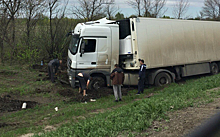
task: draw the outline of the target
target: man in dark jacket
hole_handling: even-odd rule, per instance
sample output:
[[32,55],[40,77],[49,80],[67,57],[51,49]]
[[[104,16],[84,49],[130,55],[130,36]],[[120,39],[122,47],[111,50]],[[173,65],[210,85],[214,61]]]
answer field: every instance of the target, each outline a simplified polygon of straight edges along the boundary
[[55,59],[51,60],[48,64],[48,73],[50,80],[51,78],[52,83],[56,82],[55,81],[54,76],[56,72],[57,74],[58,67],[62,64],[62,60]]
[[86,96],[86,88],[87,90],[91,79],[91,78],[89,74],[90,73],[84,72],[80,73],[79,72],[77,78],[79,81],[80,87],[79,88],[79,92],[80,94],[83,89],[83,96]]
[[141,64],[139,72],[138,83],[138,91],[137,95],[140,95],[141,92],[142,94],[144,90],[144,86],[146,75],[146,64],[144,64],[144,60],[140,59],[139,60],[140,64]]
[[118,64],[115,64],[115,68],[112,72],[110,77],[112,81],[114,94],[115,98],[115,102],[118,102],[118,98],[120,102],[121,100],[122,102],[122,98],[121,87],[124,81],[124,74],[122,69],[120,68],[119,68]]

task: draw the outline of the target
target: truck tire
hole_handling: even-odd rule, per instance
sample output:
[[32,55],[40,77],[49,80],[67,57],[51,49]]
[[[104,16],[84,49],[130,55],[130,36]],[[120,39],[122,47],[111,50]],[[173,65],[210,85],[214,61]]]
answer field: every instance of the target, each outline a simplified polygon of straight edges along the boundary
[[211,63],[210,66],[211,74],[213,75],[218,74],[219,70],[218,65],[215,63]]
[[162,72],[158,74],[155,79],[155,85],[158,86],[162,86],[168,84],[172,83],[171,82],[171,78],[169,74],[165,72]]
[[105,80],[101,77],[93,77],[89,85],[89,89],[93,90],[97,90],[103,87],[105,87]]

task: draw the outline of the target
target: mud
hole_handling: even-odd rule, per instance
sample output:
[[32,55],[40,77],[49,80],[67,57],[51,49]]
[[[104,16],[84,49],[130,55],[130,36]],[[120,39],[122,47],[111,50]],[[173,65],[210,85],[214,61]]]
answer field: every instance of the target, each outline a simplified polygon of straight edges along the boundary
[[48,89],[49,90],[44,90],[37,88],[35,89],[35,93],[50,93],[52,91]]
[[21,123],[0,123],[0,128],[6,127],[9,126],[16,126],[20,124]]
[[[63,97],[68,98],[68,101],[65,100],[65,102],[90,102],[90,99],[97,99],[111,95],[113,95],[113,88],[103,87],[97,90],[89,90],[89,88],[86,92],[87,96],[83,97],[82,93],[80,93],[79,94],[78,89],[75,89],[71,88],[70,83],[69,85],[68,79],[67,72],[65,71],[60,72],[59,71],[55,77],[56,84],[55,85],[65,88],[61,90],[62,89],[57,90],[57,89],[46,89],[48,90],[42,89],[36,89],[35,92],[38,93],[50,93],[51,90],[55,91],[57,93]],[[37,80],[35,81],[45,81],[50,80],[48,76],[44,73],[45,74],[39,74]],[[125,96],[129,93],[127,92],[134,89],[133,88],[122,88],[122,95]],[[40,66],[36,68],[38,68],[42,69],[43,67]]]
[[8,71],[4,70],[1,70],[0,73],[2,75],[14,75],[19,73],[15,71],[10,71],[6,70]]
[[[111,95],[113,95],[113,91],[112,88],[102,87],[104,88],[102,88],[98,90],[87,90],[86,95],[87,93],[87,96],[83,96],[82,93],[76,92],[71,91],[73,90],[67,89],[58,91],[59,94],[64,97],[70,97],[70,100],[65,102],[90,102],[90,99],[97,99]],[[131,88],[127,89],[129,88],[122,88],[122,96],[126,96],[127,95],[129,90],[133,90]]]
[[46,72],[47,74],[48,69],[47,65],[39,65],[35,64],[34,66],[33,64],[31,68],[37,70],[39,70],[39,72]]
[[5,95],[4,97],[0,97],[0,113],[7,112],[17,111],[22,110],[22,105],[25,101],[27,103],[27,107],[26,107],[27,109],[32,108],[33,108],[39,103],[32,101],[17,100],[13,100],[10,96],[11,95]]

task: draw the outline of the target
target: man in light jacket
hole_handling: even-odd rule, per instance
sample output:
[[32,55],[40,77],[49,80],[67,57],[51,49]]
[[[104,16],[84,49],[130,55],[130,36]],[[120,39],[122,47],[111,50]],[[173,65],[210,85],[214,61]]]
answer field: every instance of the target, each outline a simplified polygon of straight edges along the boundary
[[112,81],[114,94],[115,98],[115,102],[122,101],[122,98],[121,87],[124,81],[124,74],[122,69],[118,67],[120,66],[117,64],[115,64],[115,68],[112,72],[110,77]]

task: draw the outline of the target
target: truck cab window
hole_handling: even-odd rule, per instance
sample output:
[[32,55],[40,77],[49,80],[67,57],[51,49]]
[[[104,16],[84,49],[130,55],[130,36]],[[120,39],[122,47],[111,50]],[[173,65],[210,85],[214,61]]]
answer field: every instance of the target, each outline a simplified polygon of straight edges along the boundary
[[69,46],[69,49],[72,54],[76,54],[78,46],[79,36],[80,35],[73,35]]
[[83,40],[85,44],[85,46],[84,53],[95,52],[96,48],[96,40],[94,39],[85,39]]

